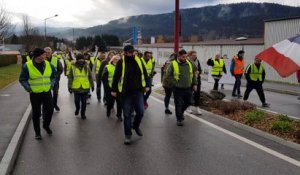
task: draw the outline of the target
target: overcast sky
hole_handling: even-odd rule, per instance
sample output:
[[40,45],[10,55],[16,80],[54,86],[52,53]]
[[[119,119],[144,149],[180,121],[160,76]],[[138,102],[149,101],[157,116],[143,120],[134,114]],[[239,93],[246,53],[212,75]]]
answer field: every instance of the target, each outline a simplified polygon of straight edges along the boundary
[[[128,16],[144,14],[152,14],[167,13],[173,11],[174,9],[175,0],[0,0],[1,5],[9,12],[14,23],[21,23],[22,15],[27,14],[35,26],[44,26],[44,19],[58,14],[58,17],[47,20],[47,25],[61,27],[89,27],[106,23],[112,20]],[[243,2],[262,2],[261,0],[180,0],[180,7],[183,8],[200,7],[210,5]],[[300,0],[264,0],[263,2],[270,2],[294,6],[300,6]]]

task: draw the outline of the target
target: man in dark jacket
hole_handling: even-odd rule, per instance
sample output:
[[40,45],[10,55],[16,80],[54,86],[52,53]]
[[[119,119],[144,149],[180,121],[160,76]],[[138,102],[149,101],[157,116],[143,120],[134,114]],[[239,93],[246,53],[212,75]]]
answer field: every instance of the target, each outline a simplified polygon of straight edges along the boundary
[[150,86],[148,82],[148,78],[147,71],[142,62],[140,58],[134,56],[134,47],[130,45],[124,46],[124,58],[119,61],[116,66],[115,73],[113,78],[112,91],[111,93],[113,97],[117,97],[117,92],[119,92],[121,96],[124,121],[125,139],[124,144],[131,144],[131,134],[132,136],[131,127],[131,109],[135,108],[134,109],[136,113],[133,124],[133,128],[138,136],[143,136],[142,132],[140,129],[140,125],[144,112],[144,102],[143,93],[149,91]]

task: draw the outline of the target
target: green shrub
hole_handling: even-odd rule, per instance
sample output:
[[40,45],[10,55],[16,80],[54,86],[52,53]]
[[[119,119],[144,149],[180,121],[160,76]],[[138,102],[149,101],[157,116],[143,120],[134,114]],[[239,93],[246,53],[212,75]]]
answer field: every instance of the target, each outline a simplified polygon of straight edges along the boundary
[[17,62],[17,55],[0,55],[0,67],[7,66],[11,64],[16,64]]
[[290,119],[287,115],[281,114],[279,114],[276,116],[279,121],[293,122],[292,121],[294,120]]
[[294,130],[294,127],[292,123],[287,121],[276,121],[272,123],[271,131],[272,130],[273,130],[281,132],[289,132]]
[[251,124],[256,123],[254,122],[258,122],[264,119],[266,114],[265,112],[258,110],[255,109],[255,110],[250,111],[246,113],[245,117],[246,119],[246,123]]

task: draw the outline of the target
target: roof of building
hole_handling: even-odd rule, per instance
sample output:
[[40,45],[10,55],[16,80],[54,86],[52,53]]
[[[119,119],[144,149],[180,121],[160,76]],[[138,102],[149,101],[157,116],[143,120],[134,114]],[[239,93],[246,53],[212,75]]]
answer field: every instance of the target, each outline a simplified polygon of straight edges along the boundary
[[265,22],[269,22],[282,21],[287,20],[300,19],[300,16],[295,16],[293,17],[281,18],[269,19],[263,21]]
[[0,51],[0,55],[18,55],[21,53],[18,51]]

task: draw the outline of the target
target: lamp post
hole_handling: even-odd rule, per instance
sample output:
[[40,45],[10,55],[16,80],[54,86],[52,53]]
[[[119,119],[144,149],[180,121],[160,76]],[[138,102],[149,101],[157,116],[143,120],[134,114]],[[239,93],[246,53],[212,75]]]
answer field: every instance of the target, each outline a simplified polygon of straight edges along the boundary
[[179,49],[179,45],[180,39],[179,40],[180,35],[179,37],[180,33],[180,14],[179,7],[180,5],[179,2],[180,4],[179,0],[175,0],[175,19],[174,34],[174,52],[177,53]]
[[46,27],[46,22],[47,20],[58,16],[58,14],[55,14],[55,15],[44,19],[45,26],[44,31],[45,29],[45,41],[46,39],[47,34]]

